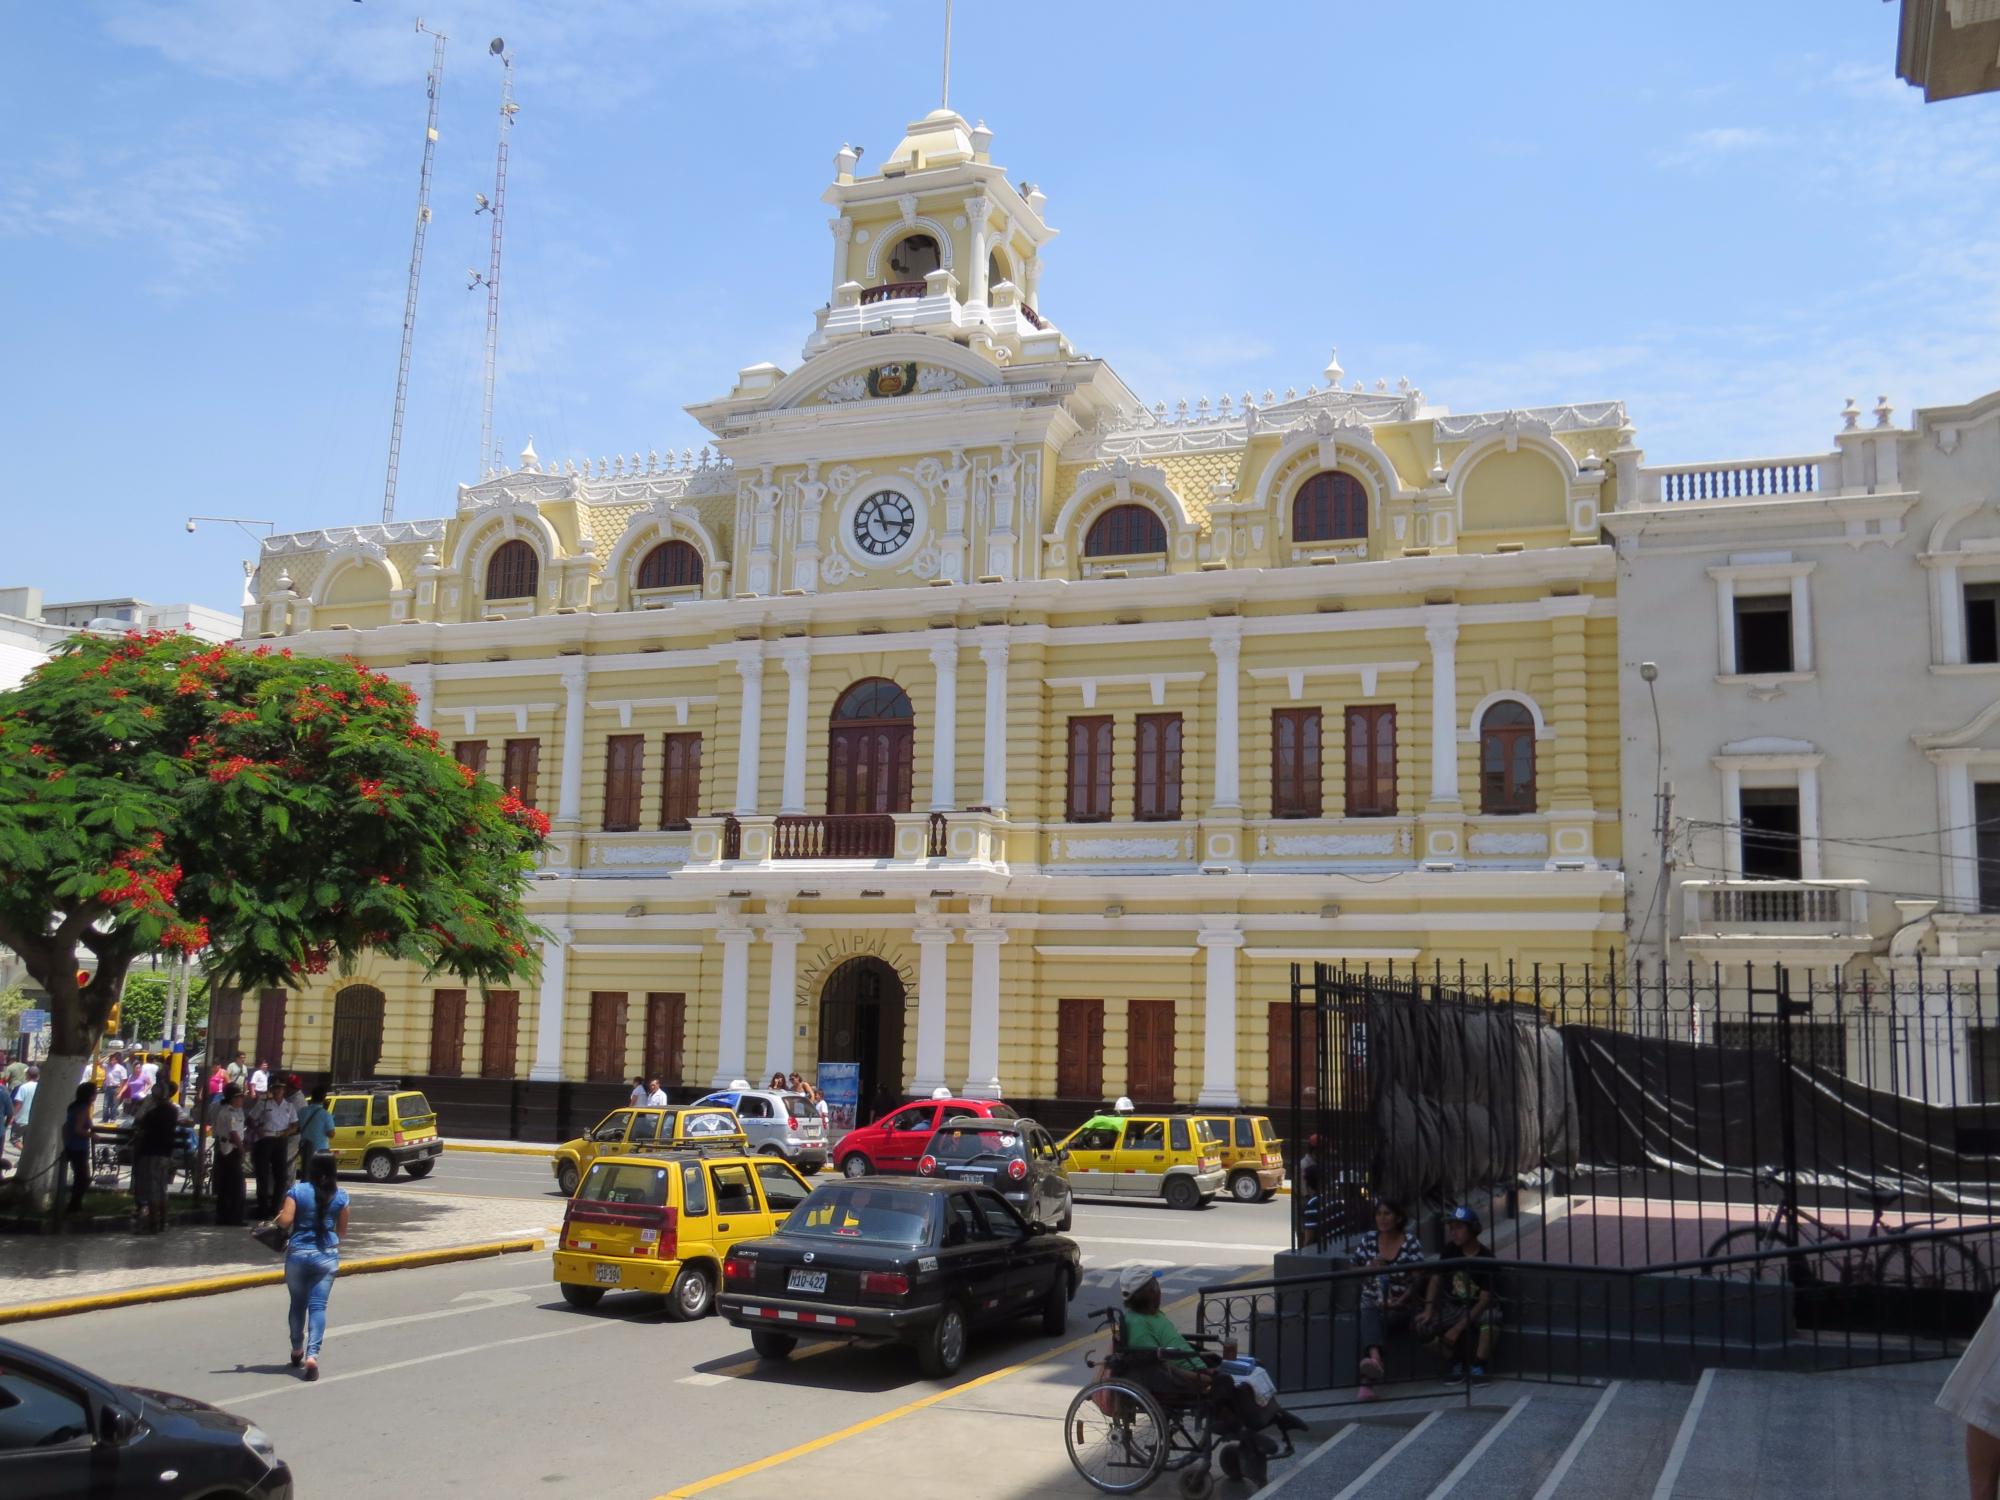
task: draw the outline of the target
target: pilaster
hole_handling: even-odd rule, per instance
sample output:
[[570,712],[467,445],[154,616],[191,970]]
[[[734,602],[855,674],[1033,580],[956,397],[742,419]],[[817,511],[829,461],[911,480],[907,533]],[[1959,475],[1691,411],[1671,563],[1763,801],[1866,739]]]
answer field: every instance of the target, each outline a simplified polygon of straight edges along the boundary
[[558,927],[544,927],[545,936],[542,942],[535,1053],[529,1076],[532,1082],[559,1082],[563,1076],[563,1046],[566,1016],[568,929]]
[[1200,1106],[1234,1108],[1241,1103],[1237,1080],[1237,1048],[1238,1014],[1237,972],[1238,952],[1246,943],[1245,935],[1235,929],[1233,919],[1211,919],[1216,923],[1197,935],[1197,942],[1205,951],[1204,1034],[1203,1080],[1197,1102]]

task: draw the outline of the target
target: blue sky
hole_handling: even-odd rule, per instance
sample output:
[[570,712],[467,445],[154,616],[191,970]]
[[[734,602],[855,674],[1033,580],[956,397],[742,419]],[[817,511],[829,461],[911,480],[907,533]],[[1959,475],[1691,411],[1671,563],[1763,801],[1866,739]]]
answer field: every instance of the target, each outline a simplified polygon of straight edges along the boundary
[[[940,0],[422,0],[70,0],[9,8],[8,170],[0,176],[0,284],[8,288],[0,435],[12,471],[3,584],[37,583],[53,598],[121,593],[234,606],[247,541],[228,526],[183,532],[189,512],[271,517],[287,530],[378,519],[429,53],[414,15],[449,34],[442,126],[398,516],[444,515],[476,466],[483,303],[464,275],[487,258],[472,193],[490,190],[499,69],[485,42],[503,34],[518,57],[497,431],[511,454],[531,434],[545,460],[700,444],[682,405],[726,392],[738,367],[768,358],[790,369],[828,285],[825,185],[843,139],[883,153],[937,98]],[[959,0],[952,103],[995,129],[994,158],[1044,189],[1060,238],[1047,256],[1041,303],[1081,350],[1106,357],[1148,402],[1315,382],[1334,344],[1350,377],[1407,377],[1453,410],[1623,397],[1653,462],[1821,450],[1843,400],[1954,403],[2000,385],[2000,96],[1929,106],[1893,76],[1896,6],[1876,0],[1395,6],[1280,0],[1240,6]]]

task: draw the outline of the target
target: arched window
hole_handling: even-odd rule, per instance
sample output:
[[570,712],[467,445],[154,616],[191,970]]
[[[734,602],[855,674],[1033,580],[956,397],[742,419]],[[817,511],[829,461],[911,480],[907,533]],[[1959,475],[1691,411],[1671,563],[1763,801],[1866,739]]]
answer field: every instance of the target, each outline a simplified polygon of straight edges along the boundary
[[922,283],[930,272],[940,269],[942,264],[941,250],[936,239],[927,233],[917,233],[908,236],[893,247],[887,260],[892,280],[901,283],[913,282]]
[[1313,475],[1301,486],[1294,500],[1292,519],[1294,541],[1309,542],[1365,538],[1367,534],[1368,495],[1361,481],[1344,472],[1329,471]]
[[1085,539],[1084,552],[1085,557],[1119,556],[1162,553],[1167,550],[1165,527],[1158,515],[1145,505],[1123,504],[1108,510],[1092,524]]
[[1504,699],[1488,708],[1479,725],[1481,812],[1491,815],[1533,813],[1536,809],[1535,768],[1535,724],[1531,712],[1519,702]]
[[494,552],[487,566],[485,595],[488,600],[502,600],[534,597],[537,591],[539,576],[539,558],[532,546],[523,540],[515,539],[506,542]]
[[669,540],[654,547],[646,554],[639,567],[636,586],[642,590],[697,586],[703,582],[703,568],[701,556],[695,547],[683,540]]
[[851,685],[834,706],[829,737],[827,812],[831,815],[907,812],[910,808],[914,743],[913,708],[907,694],[893,680],[872,677]]

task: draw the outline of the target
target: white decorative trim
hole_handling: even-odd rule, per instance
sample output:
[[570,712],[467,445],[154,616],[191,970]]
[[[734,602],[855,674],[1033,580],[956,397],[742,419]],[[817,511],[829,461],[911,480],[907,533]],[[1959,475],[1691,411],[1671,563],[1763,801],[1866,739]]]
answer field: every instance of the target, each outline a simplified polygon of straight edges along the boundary
[[679,540],[694,546],[702,561],[704,590],[715,570],[720,556],[718,545],[696,513],[668,500],[657,500],[631,517],[605,564],[605,576],[614,581],[616,605],[628,605],[637,591],[636,570],[652,549],[645,543]]
[[1467,844],[1468,852],[1475,855],[1503,855],[1546,856],[1548,849],[1548,838],[1544,833],[1512,833],[1474,832],[1468,836]]
[[1087,945],[1067,946],[1037,944],[1033,950],[1038,957],[1056,959],[1104,959],[1113,960],[1139,958],[1193,958],[1199,950],[1195,945],[1181,946],[1156,945],[1148,946]]
[[868,257],[866,273],[870,281],[877,281],[882,256],[887,249],[921,232],[928,232],[938,245],[940,257],[940,270],[952,270],[954,266],[953,236],[942,223],[927,216],[906,214],[891,231],[875,238]]
[[1393,855],[1398,852],[1398,836],[1394,833],[1360,834],[1290,835],[1259,833],[1258,849],[1259,856],[1326,856]]
[[1180,672],[1111,674],[1043,679],[1043,686],[1056,691],[1072,688],[1080,689],[1084,708],[1095,708],[1098,689],[1102,687],[1131,686],[1145,686],[1149,688],[1153,707],[1164,706],[1167,686],[1200,683],[1208,674],[1203,671]]
[[1069,832],[1050,835],[1050,858],[1055,859],[1130,859],[1193,858],[1194,835],[1167,837],[1138,837],[1134,836],[1097,838]]
[[1622,400],[1437,417],[1433,426],[1438,441],[1469,441],[1495,435],[1535,433],[1616,428],[1626,422],[1626,409]]
[[1289,696],[1294,702],[1302,698],[1304,682],[1313,678],[1359,674],[1362,697],[1371,698],[1377,694],[1379,676],[1384,674],[1397,675],[1416,672],[1422,664],[1413,660],[1343,664],[1320,664],[1285,667],[1249,668],[1246,674],[1255,681],[1284,681],[1288,683]]
[[1467,721],[1470,727],[1459,728],[1457,738],[1460,743],[1477,743],[1480,738],[1480,726],[1488,710],[1499,702],[1510,701],[1519,703],[1529,711],[1534,725],[1534,738],[1538,743],[1554,741],[1557,737],[1555,731],[1547,724],[1539,704],[1529,695],[1517,691],[1502,689],[1488,694],[1477,703]]
[[593,866],[614,867],[652,867],[685,865],[690,859],[690,847],[685,844],[593,844],[590,861]]
[[448,521],[435,519],[346,527],[274,535],[262,540],[261,553],[266,556],[316,552],[353,543],[390,545],[407,542],[440,540],[446,535]]
[[1912,735],[1912,742],[1918,748],[1925,751],[1944,750],[1967,746],[2000,719],[2000,700],[1996,700],[1957,728],[1931,734]]
[[1243,954],[1247,959],[1298,963],[1352,961],[1377,962],[1414,962],[1423,953],[1421,948],[1376,948],[1355,945],[1300,948],[1251,946],[1243,949]]
[[1075,555],[1081,560],[1088,525],[1105,509],[1118,504],[1140,503],[1160,511],[1171,549],[1178,539],[1191,537],[1196,528],[1184,501],[1168,483],[1164,469],[1155,466],[1133,465],[1121,457],[1108,465],[1085,470],[1077,476],[1074,489],[1049,529],[1047,539],[1067,543],[1073,538]]
[[332,582],[342,573],[355,566],[371,566],[379,568],[387,574],[389,588],[385,601],[406,587],[401,574],[380,543],[357,537],[341,542],[328,555],[306,601],[316,609],[325,604]]

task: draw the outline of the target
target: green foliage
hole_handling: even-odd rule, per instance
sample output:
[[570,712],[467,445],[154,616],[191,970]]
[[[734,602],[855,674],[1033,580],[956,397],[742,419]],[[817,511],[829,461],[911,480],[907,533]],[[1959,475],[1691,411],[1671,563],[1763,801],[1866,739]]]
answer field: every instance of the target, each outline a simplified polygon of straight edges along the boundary
[[19,1018],[24,1011],[32,1007],[31,1001],[23,988],[18,985],[0,989],[0,1038],[11,1045],[12,1040],[18,1033]]
[[[141,1043],[155,1042],[165,1038],[166,1006],[171,982],[164,973],[134,972],[128,974],[122,994],[120,1031],[124,1039]],[[197,976],[192,982],[188,1002],[188,1034],[191,1039],[197,1037],[200,1025],[208,1015],[208,992],[206,980]]]
[[[531,930],[520,903],[548,827],[545,817],[462,770],[414,720],[411,693],[357,663],[208,645],[191,637],[155,632],[112,640],[81,636],[0,701],[0,941],[14,947],[56,1001],[58,1042],[72,1020],[94,1040],[131,961],[155,950],[203,951],[212,983],[250,988],[290,985],[372,949],[480,984],[507,980],[532,968]],[[79,992],[74,969],[78,943],[98,956],[97,978]]]

